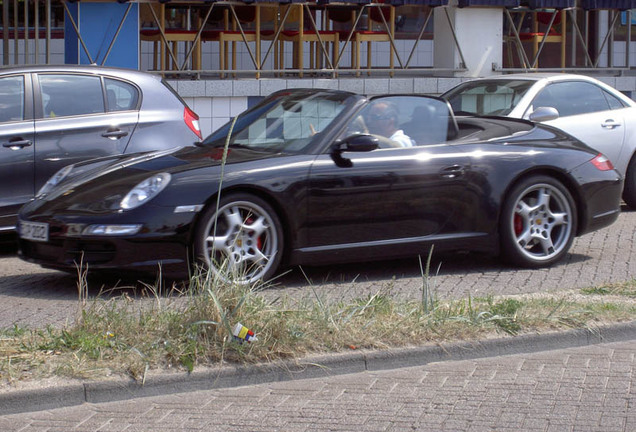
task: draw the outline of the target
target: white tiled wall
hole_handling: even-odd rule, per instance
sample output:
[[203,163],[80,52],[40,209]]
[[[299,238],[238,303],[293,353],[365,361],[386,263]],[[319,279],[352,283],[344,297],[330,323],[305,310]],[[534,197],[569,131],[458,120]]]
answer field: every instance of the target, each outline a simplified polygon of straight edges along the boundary
[[203,136],[206,136],[226,123],[233,117],[247,109],[248,105],[248,97],[244,96],[237,97],[183,97],[187,104],[200,116],[200,124]]
[[[612,46],[613,48],[613,67],[625,67],[626,61],[626,45],[625,41],[615,41]],[[631,42],[629,45],[629,66],[632,67],[636,66],[636,42]],[[603,59],[607,54],[607,48],[603,52]],[[604,64],[600,64],[600,66],[604,66],[608,63],[605,60]]]

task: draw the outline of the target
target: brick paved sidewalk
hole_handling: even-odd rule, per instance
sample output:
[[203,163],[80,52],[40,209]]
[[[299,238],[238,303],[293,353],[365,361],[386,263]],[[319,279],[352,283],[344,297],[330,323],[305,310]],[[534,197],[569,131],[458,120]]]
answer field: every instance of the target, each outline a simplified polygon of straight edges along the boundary
[[556,432],[571,431],[630,432],[636,429],[636,340],[557,350],[470,360],[439,362],[417,367],[357,373],[347,375],[205,391],[103,404],[86,404],[76,407],[0,417],[0,430],[5,431],[239,431],[261,432],[272,431],[300,432],[311,431],[529,431]]

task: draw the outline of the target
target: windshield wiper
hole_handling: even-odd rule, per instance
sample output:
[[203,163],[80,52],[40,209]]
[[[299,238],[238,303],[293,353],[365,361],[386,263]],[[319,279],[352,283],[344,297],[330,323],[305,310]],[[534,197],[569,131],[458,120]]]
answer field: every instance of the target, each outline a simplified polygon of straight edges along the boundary
[[229,146],[229,148],[234,148],[245,149],[254,150],[256,149],[252,146],[244,144],[236,143],[230,143]]
[[[235,148],[244,149],[255,150],[255,148],[251,146],[243,144],[237,143],[230,143],[228,148]],[[202,144],[199,146],[203,147],[222,148],[226,147],[225,146],[225,142],[223,141],[222,143],[217,141],[216,143],[210,144]]]

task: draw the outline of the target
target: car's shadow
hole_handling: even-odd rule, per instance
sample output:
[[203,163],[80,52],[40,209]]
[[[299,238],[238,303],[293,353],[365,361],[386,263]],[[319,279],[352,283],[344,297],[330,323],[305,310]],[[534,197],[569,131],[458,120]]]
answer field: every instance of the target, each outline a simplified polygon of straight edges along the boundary
[[[396,279],[415,278],[422,278],[426,276],[427,256],[420,257],[411,257],[398,260],[387,260],[371,262],[308,267],[308,266],[290,268],[270,284],[272,289],[296,288],[311,285],[346,283],[355,282],[389,282]],[[428,276],[440,277],[473,274],[493,274],[517,272],[525,269],[508,265],[502,262],[499,257],[476,253],[443,253],[433,257],[428,266]],[[592,258],[586,255],[569,253],[563,260],[549,268],[556,269],[569,264],[585,262]]]
[[18,250],[17,243],[14,236],[0,236],[0,258],[10,257],[16,255]]
[[[13,275],[0,277],[0,295],[16,297],[43,298],[65,300],[76,300],[80,298],[80,293],[90,298],[100,297],[105,298],[120,296],[125,294],[131,297],[145,297],[153,295],[143,281],[132,279],[123,279],[105,278],[101,276],[93,276],[88,278],[83,286],[79,281],[79,277],[73,274],[51,270],[36,274]],[[86,287],[86,291],[82,292],[80,286]]]
[[[16,297],[28,297],[67,300],[77,300],[80,295],[79,285],[87,287],[87,297],[107,299],[124,295],[134,299],[162,297],[175,297],[187,291],[187,281],[165,280],[161,285],[157,285],[157,279],[150,277],[141,279],[132,275],[120,274],[89,274],[82,283],[77,273],[68,273],[51,270],[35,274],[25,274],[0,276],[0,295]],[[421,278],[426,276],[427,256],[358,263],[295,267],[285,270],[265,287],[269,291],[282,291],[286,289],[300,289],[310,286],[358,282],[363,283],[389,283],[394,280]],[[497,256],[475,253],[438,253],[431,258],[428,275],[438,277],[452,277],[458,275],[511,273],[526,270],[506,265]],[[549,269],[555,269],[575,263],[584,262],[592,258],[586,255],[570,253],[559,263]],[[1,252],[0,258],[15,256],[15,249]]]

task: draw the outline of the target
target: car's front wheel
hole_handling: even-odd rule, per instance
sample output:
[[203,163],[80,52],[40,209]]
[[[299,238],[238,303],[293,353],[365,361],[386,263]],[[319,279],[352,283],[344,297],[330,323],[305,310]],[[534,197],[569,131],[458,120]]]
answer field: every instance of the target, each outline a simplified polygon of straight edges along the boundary
[[510,192],[504,204],[500,226],[503,258],[513,264],[531,268],[548,266],[562,259],[569,249],[575,236],[577,220],[575,204],[571,194],[564,185],[552,177],[544,176],[532,176],[521,181]]
[[225,280],[248,284],[267,280],[271,278],[281,262],[283,241],[281,224],[273,208],[265,201],[254,195],[241,193],[229,195],[222,198],[217,206],[213,205],[205,210],[196,229],[193,247],[197,261]]

